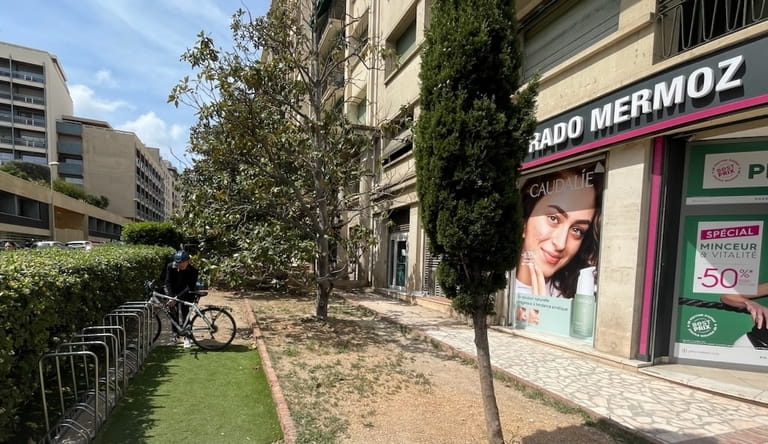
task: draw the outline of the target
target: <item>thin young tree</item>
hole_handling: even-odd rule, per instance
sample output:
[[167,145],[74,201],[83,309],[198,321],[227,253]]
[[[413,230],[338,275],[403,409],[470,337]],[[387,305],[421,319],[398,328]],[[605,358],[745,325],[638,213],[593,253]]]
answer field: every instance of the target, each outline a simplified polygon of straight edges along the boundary
[[207,253],[215,258],[218,275],[231,281],[260,267],[266,274],[306,263],[312,264],[316,286],[316,317],[325,320],[334,280],[345,270],[334,265],[333,247],[344,243],[340,230],[349,215],[355,212],[356,200],[346,192],[366,174],[366,166],[360,162],[361,155],[370,147],[370,139],[355,130],[345,117],[341,99],[344,86],[343,69],[348,58],[346,36],[342,31],[329,41],[321,42],[330,13],[338,14],[333,18],[349,22],[336,7],[344,5],[339,0],[274,0],[266,17],[254,17],[239,9],[232,21],[234,48],[226,51],[217,48],[210,37],[201,32],[195,46],[182,56],[197,74],[182,80],[171,92],[169,100],[177,105],[182,103],[197,109],[198,121],[191,131],[190,149],[195,163],[184,175],[185,205],[181,214],[187,231],[202,238]]
[[522,89],[521,68],[522,63],[517,34],[517,22],[513,0],[435,0],[432,9],[432,18],[426,38],[421,67],[421,113],[415,128],[415,151],[418,193],[422,220],[433,252],[442,258],[436,273],[439,283],[457,311],[472,316],[488,442],[503,443],[503,436],[495,394],[487,332],[487,316],[493,313],[494,295],[506,286],[506,273],[516,265],[520,249],[522,221],[519,192],[516,187],[518,171],[536,123],[534,112],[538,86],[535,80]]

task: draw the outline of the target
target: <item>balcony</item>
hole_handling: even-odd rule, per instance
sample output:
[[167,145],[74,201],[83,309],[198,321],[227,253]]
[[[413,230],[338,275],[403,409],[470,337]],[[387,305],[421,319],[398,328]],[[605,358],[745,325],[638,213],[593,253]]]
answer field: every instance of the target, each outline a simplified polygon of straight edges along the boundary
[[315,30],[319,43],[319,54],[327,54],[329,50],[333,48],[336,41],[341,31],[346,11],[345,6],[345,2],[341,0],[324,0],[319,4]]
[[19,115],[13,117],[13,122],[19,124],[27,125],[31,126],[42,127],[44,128],[47,125],[43,116],[17,116]]
[[15,78],[27,81],[39,83],[45,83],[45,78],[43,74],[20,70],[16,70],[11,73],[13,78]]
[[660,38],[660,53],[662,58],[666,59],[766,20],[768,16],[768,0],[727,0],[723,1],[701,0],[658,0],[656,20]]
[[78,141],[57,140],[57,152],[61,154],[66,154],[71,155],[82,156],[83,149],[82,142]]
[[62,121],[60,120],[56,122],[56,129],[57,133],[65,135],[82,136],[82,124],[74,122]]
[[16,93],[12,95],[14,101],[22,102],[28,104],[41,105],[45,105],[45,100],[43,97],[23,94]]

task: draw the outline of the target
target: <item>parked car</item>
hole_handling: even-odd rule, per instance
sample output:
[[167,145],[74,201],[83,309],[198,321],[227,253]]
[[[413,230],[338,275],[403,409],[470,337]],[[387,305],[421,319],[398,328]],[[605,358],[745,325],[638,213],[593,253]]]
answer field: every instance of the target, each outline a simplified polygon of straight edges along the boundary
[[66,249],[68,248],[65,243],[57,241],[39,241],[34,243],[34,247],[37,248],[55,248]]
[[66,243],[66,246],[70,248],[77,249],[81,249],[90,250],[93,246],[92,241],[82,240],[80,241],[71,241]]

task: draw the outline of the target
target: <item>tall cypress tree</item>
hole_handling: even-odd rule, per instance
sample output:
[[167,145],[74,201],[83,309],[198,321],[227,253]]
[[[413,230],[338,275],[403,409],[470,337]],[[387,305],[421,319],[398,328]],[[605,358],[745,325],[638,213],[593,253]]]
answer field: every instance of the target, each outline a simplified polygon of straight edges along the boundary
[[421,68],[421,112],[415,130],[415,154],[421,215],[432,253],[442,257],[437,273],[439,283],[457,311],[472,316],[488,438],[491,443],[504,443],[493,384],[487,333],[487,316],[493,313],[494,294],[506,286],[506,272],[516,265],[521,244],[522,216],[519,193],[516,187],[519,168],[536,124],[534,112],[538,85],[534,80],[521,90],[522,59],[517,36],[518,29],[513,0],[435,0],[432,9],[432,20],[427,33]]

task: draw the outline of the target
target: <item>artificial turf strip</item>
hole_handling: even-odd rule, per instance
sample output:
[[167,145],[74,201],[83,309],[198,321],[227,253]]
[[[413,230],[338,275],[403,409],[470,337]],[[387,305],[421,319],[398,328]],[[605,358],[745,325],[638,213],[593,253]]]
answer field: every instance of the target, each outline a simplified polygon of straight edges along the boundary
[[207,352],[194,347],[190,349],[166,346],[155,348],[141,372],[131,380],[126,394],[109,416],[94,442],[98,444],[131,443],[271,443],[283,438],[276,410],[257,351],[241,345],[231,345],[223,351]]

